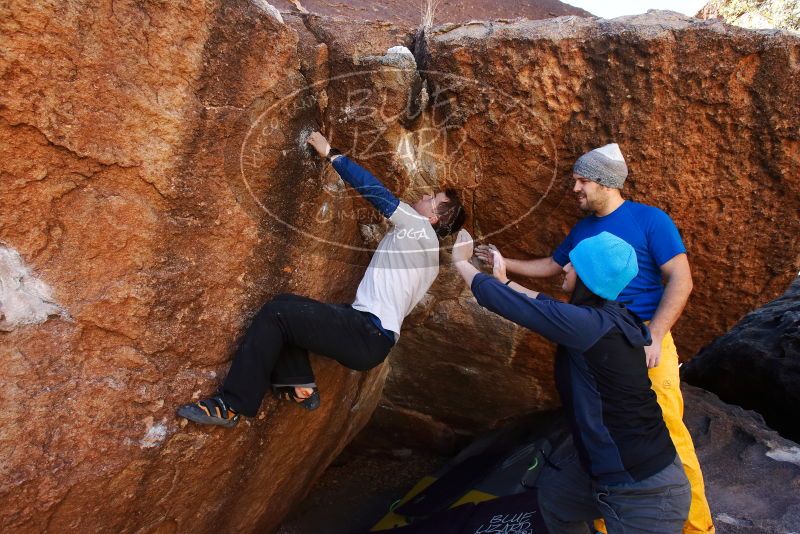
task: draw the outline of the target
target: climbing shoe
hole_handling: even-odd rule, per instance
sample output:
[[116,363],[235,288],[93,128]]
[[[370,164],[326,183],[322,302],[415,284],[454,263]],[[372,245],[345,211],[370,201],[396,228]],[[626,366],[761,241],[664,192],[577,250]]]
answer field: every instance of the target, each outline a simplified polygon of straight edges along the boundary
[[317,410],[321,403],[320,395],[317,387],[314,387],[311,395],[305,398],[298,396],[295,391],[295,386],[273,386],[273,393],[275,397],[282,400],[291,401],[303,408],[309,411]]
[[230,409],[221,394],[219,394],[212,397],[201,400],[197,402],[181,406],[177,411],[177,415],[185,418],[196,423],[222,426],[229,428],[235,427],[239,420],[240,416]]

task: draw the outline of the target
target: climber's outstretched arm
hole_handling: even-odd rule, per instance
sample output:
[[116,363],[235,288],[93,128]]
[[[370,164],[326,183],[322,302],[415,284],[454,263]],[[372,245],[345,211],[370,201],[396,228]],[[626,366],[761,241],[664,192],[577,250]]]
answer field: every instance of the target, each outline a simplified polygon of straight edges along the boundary
[[307,141],[317,152],[322,157],[329,158],[334,168],[344,181],[348,183],[387,218],[391,217],[400,202],[384,185],[367,170],[345,156],[340,154],[332,154],[330,145],[324,136],[319,132],[312,132]]

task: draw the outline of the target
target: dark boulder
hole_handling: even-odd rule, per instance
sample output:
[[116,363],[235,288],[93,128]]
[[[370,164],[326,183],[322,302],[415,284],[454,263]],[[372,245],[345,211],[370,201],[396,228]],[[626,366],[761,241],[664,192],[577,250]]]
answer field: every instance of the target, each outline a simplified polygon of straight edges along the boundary
[[724,403],[712,393],[684,384],[682,388],[686,405],[685,422],[692,435],[705,480],[706,491],[717,534],[767,534],[797,532],[800,516],[800,446],[782,437],[766,426],[760,414]]
[[713,392],[726,402],[759,412],[770,426],[789,439],[800,442],[800,418],[797,413],[797,408],[800,404],[800,276],[781,297],[748,314],[728,332],[700,351],[696,357],[682,367],[682,376],[685,381]]

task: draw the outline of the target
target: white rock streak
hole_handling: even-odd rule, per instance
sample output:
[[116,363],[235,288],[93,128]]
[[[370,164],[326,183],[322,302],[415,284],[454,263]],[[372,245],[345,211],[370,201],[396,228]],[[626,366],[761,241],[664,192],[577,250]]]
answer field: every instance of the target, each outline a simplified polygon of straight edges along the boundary
[[148,417],[145,421],[147,428],[146,433],[139,443],[141,448],[152,448],[161,445],[167,437],[168,432],[165,419],[158,423],[154,424],[152,417]]
[[0,245],[0,331],[10,331],[24,325],[44,323],[49,317],[66,315],[64,311],[53,299],[50,287],[42,281],[31,275],[19,254],[16,250]]
[[266,13],[282,24],[285,24],[280,13],[277,8],[276,8],[264,0],[251,0],[252,4]]
[[393,47],[392,47],[387,50],[387,54],[405,54],[413,56],[413,54],[407,47],[403,46],[395,46]]
[[767,442],[766,445],[771,448],[765,455],[773,460],[792,463],[800,467],[800,448],[792,446],[793,447],[786,448],[778,446],[772,442]]

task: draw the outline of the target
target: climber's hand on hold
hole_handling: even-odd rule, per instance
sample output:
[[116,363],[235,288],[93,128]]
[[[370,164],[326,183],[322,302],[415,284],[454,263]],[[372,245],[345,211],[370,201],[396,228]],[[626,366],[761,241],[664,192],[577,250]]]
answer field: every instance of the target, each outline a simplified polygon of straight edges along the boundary
[[306,142],[313,147],[320,157],[326,158],[331,148],[328,141],[318,130],[310,134]]

